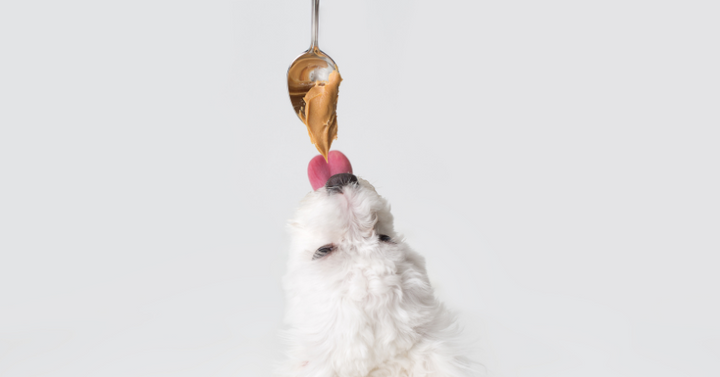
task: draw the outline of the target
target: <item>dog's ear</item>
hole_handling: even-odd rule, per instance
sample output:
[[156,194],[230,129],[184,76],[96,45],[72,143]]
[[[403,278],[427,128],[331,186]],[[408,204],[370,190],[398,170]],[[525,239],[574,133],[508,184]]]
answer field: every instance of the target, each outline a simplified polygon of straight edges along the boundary
[[310,162],[308,166],[308,177],[314,190],[324,186],[327,181],[331,176],[342,173],[352,173],[352,167],[347,157],[338,150],[329,151],[327,163],[322,155],[315,156]]

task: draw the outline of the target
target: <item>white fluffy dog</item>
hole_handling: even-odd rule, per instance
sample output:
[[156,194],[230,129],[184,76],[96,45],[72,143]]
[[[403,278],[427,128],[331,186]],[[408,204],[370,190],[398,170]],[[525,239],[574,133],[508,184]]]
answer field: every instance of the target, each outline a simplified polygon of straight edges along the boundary
[[289,327],[287,337],[291,344],[290,361],[281,374],[296,377],[457,377],[477,375],[454,341],[458,331],[454,318],[435,297],[427,276],[423,258],[407,246],[393,228],[393,219],[387,201],[379,195],[370,183],[351,174],[334,174],[324,186],[306,196],[290,224],[292,239],[288,269],[284,282],[287,298],[286,322]]

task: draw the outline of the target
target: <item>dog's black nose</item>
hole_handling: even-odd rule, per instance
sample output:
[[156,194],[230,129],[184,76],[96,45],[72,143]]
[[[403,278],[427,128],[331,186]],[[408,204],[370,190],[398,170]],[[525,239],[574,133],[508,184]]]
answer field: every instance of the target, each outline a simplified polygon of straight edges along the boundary
[[336,174],[330,177],[326,183],[325,187],[328,192],[341,192],[343,186],[350,184],[357,184],[358,181],[356,176],[350,173],[339,173],[341,174]]

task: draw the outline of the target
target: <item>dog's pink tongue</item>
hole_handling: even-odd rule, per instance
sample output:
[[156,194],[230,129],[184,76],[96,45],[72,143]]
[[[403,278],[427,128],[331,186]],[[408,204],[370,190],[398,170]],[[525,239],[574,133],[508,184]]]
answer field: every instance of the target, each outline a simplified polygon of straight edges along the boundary
[[322,155],[315,156],[310,162],[308,166],[308,176],[314,191],[324,186],[328,179],[335,174],[346,173],[352,173],[352,167],[347,157],[342,153],[336,150],[333,150],[328,153],[328,161],[326,162]]

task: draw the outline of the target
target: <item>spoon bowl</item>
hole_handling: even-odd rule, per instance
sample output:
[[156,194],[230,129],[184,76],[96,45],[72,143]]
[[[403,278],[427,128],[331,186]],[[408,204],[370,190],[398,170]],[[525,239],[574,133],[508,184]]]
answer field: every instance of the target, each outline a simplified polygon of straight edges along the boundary
[[339,69],[333,59],[323,52],[316,46],[310,46],[312,47],[296,58],[290,66],[287,75],[288,90],[293,109],[300,119],[303,120],[305,104],[304,97],[311,88],[317,85],[324,85],[328,80],[330,73]]
[[294,60],[288,69],[287,77],[289,97],[294,111],[303,122],[305,105],[304,97],[311,88],[317,85],[324,85],[328,80],[330,73],[334,71],[339,71],[337,66],[332,58],[319,49],[318,44],[319,0],[312,0],[312,35],[310,48]]

